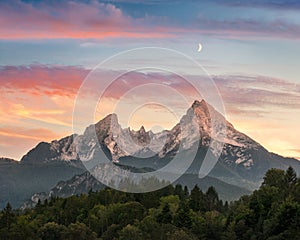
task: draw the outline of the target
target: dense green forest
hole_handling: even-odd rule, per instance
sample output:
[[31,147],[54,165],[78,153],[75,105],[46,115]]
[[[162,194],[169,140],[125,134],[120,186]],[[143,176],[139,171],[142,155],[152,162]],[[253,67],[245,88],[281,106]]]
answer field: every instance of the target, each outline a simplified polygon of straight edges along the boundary
[[172,186],[153,192],[141,194],[135,194],[120,192],[109,188],[96,192],[90,191],[88,195],[74,196],[65,199],[61,198],[53,198],[37,205],[34,209],[29,209],[24,211],[12,209],[9,203],[0,214],[0,239],[19,239],[26,240],[43,239],[52,240],[67,239],[72,240],[91,239],[101,239],[105,240],[114,239],[126,240],[135,239],[147,240],[172,239],[176,240],[211,239],[215,240],[258,239],[278,240],[283,239],[300,239],[300,180],[291,167],[285,171],[276,169],[272,169],[267,172],[261,187],[249,196],[243,196],[237,201],[229,204],[220,200],[217,193],[212,186],[204,193],[197,185],[189,192],[187,188],[179,185]]

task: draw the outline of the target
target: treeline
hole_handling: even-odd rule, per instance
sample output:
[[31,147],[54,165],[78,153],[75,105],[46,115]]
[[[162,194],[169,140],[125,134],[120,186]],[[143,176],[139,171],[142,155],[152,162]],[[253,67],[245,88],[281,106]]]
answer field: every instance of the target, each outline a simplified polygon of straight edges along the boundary
[[88,195],[73,196],[65,199],[59,198],[53,198],[37,205],[34,209],[30,209],[23,211],[12,209],[9,203],[0,214],[0,239],[18,239],[27,240],[43,239],[52,240],[67,239],[71,240],[96,239],[109,240],[113,239],[126,240],[157,240],[161,239],[178,240],[210,239],[214,240],[241,239],[245,240],[264,239],[272,240],[287,239],[300,239],[300,181],[295,172],[291,167],[286,170],[271,169],[266,173],[262,186],[249,196],[243,196],[237,201],[229,204],[220,200],[217,193],[212,186],[204,193],[197,185],[189,192],[187,188],[180,185],[166,187],[154,192],[139,194],[124,193],[109,188],[96,192],[90,191]]

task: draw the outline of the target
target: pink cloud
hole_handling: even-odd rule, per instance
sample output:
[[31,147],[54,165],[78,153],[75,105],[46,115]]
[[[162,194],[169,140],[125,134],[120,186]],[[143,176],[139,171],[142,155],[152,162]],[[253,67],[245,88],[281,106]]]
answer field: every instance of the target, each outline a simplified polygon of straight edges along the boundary
[[[268,113],[268,107],[272,106],[292,108],[299,108],[300,96],[299,94],[300,88],[299,84],[289,82],[285,80],[261,76],[235,76],[215,76],[214,79],[229,110],[233,113],[248,114],[252,112],[257,115]],[[12,66],[8,66],[0,68],[0,91],[3,93],[0,99],[4,97],[3,94],[16,96],[17,93],[25,93],[37,98],[44,96],[54,97],[53,96],[67,97],[73,101],[81,84],[90,71],[81,67],[59,66],[50,66],[34,65],[32,66],[22,66],[18,67]],[[195,98],[199,98],[199,93],[186,81],[177,75],[171,74],[130,72],[123,75],[108,88],[103,97],[108,98],[118,99],[128,91],[136,87],[141,86],[147,83],[154,83],[163,84],[176,90],[185,96],[190,96]],[[110,76],[110,71],[102,71],[99,80]],[[98,88],[96,85],[91,87],[91,91]],[[195,77],[201,82],[201,76]],[[8,102],[14,102],[11,97]],[[17,101],[22,104],[22,98]],[[101,80],[100,82],[95,84],[101,84]],[[88,93],[93,95],[93,92]],[[64,105],[64,102],[59,103]]]
[[171,34],[160,31],[147,31],[129,16],[124,15],[120,9],[111,4],[100,3],[96,1],[85,3],[66,1],[59,4],[49,5],[41,3],[36,7],[32,4],[19,1],[14,1],[14,5],[10,2],[4,2],[0,3],[0,26],[1,28],[0,39],[51,39],[64,38],[87,39],[97,39],[121,37],[124,38],[161,38],[170,36]]
[[75,1],[64,1],[50,4],[46,2],[34,3],[28,3],[17,0],[11,1],[2,1],[0,4],[0,39],[92,39],[131,38],[135,39],[140,38],[180,38],[189,34],[189,36],[202,34],[234,39],[241,38],[275,38],[273,37],[296,39],[300,38],[300,29],[298,24],[284,21],[279,19],[268,21],[261,21],[257,19],[246,19],[218,20],[201,15],[191,19],[190,23],[180,23],[169,17],[163,16],[153,16],[149,15],[139,18],[134,18],[124,13],[121,9],[110,3],[101,3],[97,1],[89,1],[84,3]]
[[253,116],[260,117],[274,111],[274,109],[300,109],[300,85],[286,80],[276,78],[261,76],[248,76],[229,75],[225,76],[216,76],[213,78],[220,91],[222,97],[227,107],[228,111],[234,114],[240,114],[248,116]]
[[[122,75],[122,76],[111,84],[105,93],[103,97],[109,97],[118,99],[128,91],[132,90],[134,88],[147,84],[151,83],[156,84],[160,84],[174,89],[182,94],[186,96],[189,95],[195,96],[199,95],[190,83],[180,76],[175,74],[163,74],[152,72],[154,73],[144,73],[132,71]],[[148,94],[145,91],[144,94]]]
[[[32,147],[40,140],[49,140],[72,133],[72,113],[77,92],[81,84],[90,70],[79,67],[34,65],[17,67],[8,66],[0,68],[0,150],[5,156],[16,156],[10,144],[23,146],[22,149]],[[292,138],[298,125],[297,118],[300,107],[300,85],[285,80],[261,76],[236,76],[215,76],[214,80],[223,98],[226,110],[231,120],[247,132],[251,129],[259,129],[259,132],[248,132],[263,143],[267,138],[265,126],[261,127],[254,121],[264,122],[268,117],[274,119],[274,124],[269,131],[268,136],[275,137],[274,129],[284,126],[279,135],[287,139],[291,138],[292,143],[289,149],[296,148],[298,139]],[[104,97],[107,100],[102,108],[103,112],[102,117],[114,110],[110,104],[117,100],[130,89],[149,83],[163,84],[178,91],[184,96],[188,96],[191,102],[199,97],[191,85],[178,76],[173,74],[131,72],[124,75],[110,86]],[[174,106],[184,114],[186,110],[185,104],[177,103],[175,97],[167,93],[157,96],[157,102],[160,103],[160,97],[168,100],[167,106]],[[142,97],[152,93],[143,88],[138,97]],[[99,82],[104,78],[109,76],[110,72],[103,72]],[[201,76],[191,76],[201,81]],[[273,146],[271,142],[265,146]],[[284,117],[289,120],[278,119]],[[92,92],[96,87],[92,86]],[[132,101],[136,100],[133,95]],[[263,131],[264,135],[260,136]]]
[[[89,71],[81,67],[51,66],[33,65],[35,66],[19,66],[21,67],[8,66],[0,68],[0,128],[7,125],[12,125],[30,129],[35,128],[43,129],[47,127],[53,131],[64,132],[72,132],[72,113],[74,100],[79,87]],[[17,136],[8,135],[2,130],[2,136],[4,133],[9,137],[17,138]],[[22,138],[23,133],[19,133],[18,137]]]
[[7,92],[12,91],[29,92],[33,95],[63,95],[61,96],[70,95],[74,95],[77,91],[82,82],[86,76],[90,71],[80,67],[54,66],[49,67],[41,65],[33,65],[31,66],[7,66],[0,68],[0,89]]

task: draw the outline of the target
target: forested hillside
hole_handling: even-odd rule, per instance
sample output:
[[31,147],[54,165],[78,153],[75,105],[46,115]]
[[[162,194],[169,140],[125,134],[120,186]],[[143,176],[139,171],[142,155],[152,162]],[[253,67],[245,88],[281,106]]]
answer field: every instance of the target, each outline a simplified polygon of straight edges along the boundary
[[271,169],[266,173],[262,186],[250,195],[241,197],[237,202],[228,203],[220,200],[217,193],[212,186],[205,193],[196,185],[190,193],[187,188],[180,185],[170,186],[155,192],[140,194],[133,194],[116,191],[108,188],[97,192],[90,191],[87,195],[74,196],[67,198],[53,198],[37,205],[34,209],[28,209],[24,211],[12,209],[9,203],[0,214],[0,239],[43,239],[52,240],[67,239],[101,239],[105,240],[116,239],[124,240],[137,239],[145,240],[162,239],[175,240],[211,239],[215,240],[254,239],[266,239],[270,240],[289,239],[300,239],[300,181],[291,167],[286,170]]

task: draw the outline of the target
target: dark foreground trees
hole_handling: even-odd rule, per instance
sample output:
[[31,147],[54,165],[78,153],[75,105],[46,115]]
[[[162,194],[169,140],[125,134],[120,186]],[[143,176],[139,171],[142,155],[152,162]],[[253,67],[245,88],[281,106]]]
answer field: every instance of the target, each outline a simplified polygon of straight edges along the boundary
[[105,189],[98,192],[91,192],[87,195],[75,196],[64,199],[54,198],[39,204],[35,208],[24,211],[13,210],[9,204],[0,213],[0,239],[43,239],[92,240],[96,239],[109,240],[114,239],[139,240],[162,239],[191,240],[195,239],[232,240],[238,239],[259,240],[300,239],[300,180],[296,175],[293,169],[289,168],[285,171],[271,168],[266,174],[262,186],[249,196],[244,196],[234,203],[223,203],[219,198],[217,193],[212,186],[205,193],[196,185],[189,193],[185,187],[178,185],[174,187],[170,186],[155,192],[140,194],[124,193],[109,189]]

